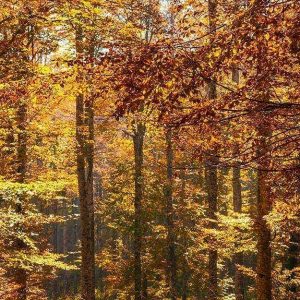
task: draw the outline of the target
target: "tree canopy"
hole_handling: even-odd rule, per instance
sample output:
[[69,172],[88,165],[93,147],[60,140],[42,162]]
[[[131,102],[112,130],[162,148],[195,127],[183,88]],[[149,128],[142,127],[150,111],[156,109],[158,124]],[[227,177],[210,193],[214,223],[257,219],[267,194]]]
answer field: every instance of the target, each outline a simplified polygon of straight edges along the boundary
[[300,2],[295,0],[81,0],[0,0],[0,299],[76,299],[89,300],[102,299],[139,300],[154,299],[295,300],[300,298],[300,124]]

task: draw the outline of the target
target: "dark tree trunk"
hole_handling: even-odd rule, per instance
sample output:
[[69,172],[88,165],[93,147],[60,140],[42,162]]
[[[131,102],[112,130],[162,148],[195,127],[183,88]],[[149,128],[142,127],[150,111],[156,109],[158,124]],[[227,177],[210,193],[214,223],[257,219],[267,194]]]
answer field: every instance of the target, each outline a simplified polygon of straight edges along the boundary
[[[187,263],[186,255],[183,255],[182,259],[183,259],[182,268],[182,272],[181,293],[181,299],[183,300],[187,300],[188,298],[189,291],[188,286],[190,275],[191,272],[188,266],[188,261]],[[181,185],[180,194],[180,199],[182,203],[184,203],[186,196],[186,176],[185,171],[183,168],[180,172]],[[184,248],[183,249],[184,252],[188,250],[188,237],[184,234],[182,243]],[[192,226],[191,222],[187,222],[185,225],[185,230],[190,231]],[[202,182],[201,171],[200,169],[199,179],[197,178],[202,188]]]
[[[77,172],[79,193],[80,205],[81,235],[81,298],[84,300],[95,300],[95,270],[94,235],[94,215],[93,192],[93,169],[94,141],[94,126],[93,103],[92,98],[88,99],[84,99],[83,93],[78,93],[76,100],[76,129],[77,151]],[[83,51],[83,32],[81,27],[79,26],[76,31],[76,48],[78,59],[82,59]],[[79,78],[80,83],[81,78]]]
[[176,246],[175,244],[176,240],[174,224],[174,218],[173,195],[173,160],[172,137],[172,130],[169,128],[167,128],[166,133],[166,144],[167,178],[164,190],[165,198],[166,219],[167,227],[167,261],[168,263],[167,268],[168,278],[168,282],[170,289],[170,299],[176,299],[177,291],[177,282],[176,251]]
[[[209,228],[213,229],[217,229],[217,218],[216,214],[217,210],[217,195],[218,191],[217,174],[217,159],[213,156],[209,159],[207,159],[206,168],[206,186],[208,202],[208,211],[207,215],[209,219]],[[208,271],[209,275],[208,282],[208,300],[216,300],[218,297],[218,275],[217,264],[218,254],[217,249],[211,248],[209,249],[208,266]]]
[[[180,287],[181,293],[181,299],[183,300],[187,300],[188,298],[189,291],[188,286],[190,275],[190,271],[186,257],[186,253],[183,254],[185,255],[179,254],[182,255],[182,278]],[[186,176],[184,168],[180,170],[180,178],[181,182],[180,193],[180,200],[183,204],[184,203],[186,196]],[[185,253],[188,249],[188,237],[185,233],[182,237],[182,241],[179,242],[183,245],[183,250]],[[193,225],[191,222],[184,222],[183,220],[183,224],[186,231],[189,232],[189,231]],[[197,178],[198,182],[202,181]]]
[[[211,151],[210,156],[207,160],[206,165],[206,185],[208,201],[208,208],[209,228],[213,229],[217,229],[217,219],[216,215],[217,209],[218,181],[217,183],[217,159],[215,155],[215,151]],[[209,272],[208,299],[211,300],[216,300],[218,297],[218,273],[217,266],[218,254],[217,249],[210,248],[208,256],[208,274]],[[208,0],[209,31],[211,32],[210,39],[211,46],[213,47],[213,37],[216,30],[217,0]],[[214,79],[211,79],[208,84],[208,95],[209,99],[215,99],[217,96],[216,84]]]
[[135,163],[135,186],[134,209],[134,278],[135,296],[135,300],[140,300],[144,298],[144,294],[142,288],[143,275],[142,272],[142,263],[141,259],[142,253],[142,246],[143,230],[142,217],[143,209],[142,211],[143,188],[143,146],[146,127],[143,123],[139,122],[136,126],[133,136],[134,147]]
[[289,246],[287,255],[287,259],[285,263],[285,268],[291,272],[288,279],[288,287],[289,297],[288,299],[294,300],[298,299],[299,295],[297,295],[298,290],[297,288],[297,284],[296,284],[292,282],[296,277],[296,271],[293,270],[299,266],[300,248],[300,236],[299,232],[292,232],[290,236]]
[[182,293],[182,300],[187,300],[188,294],[188,275],[186,270],[184,270],[183,277]]
[[148,282],[147,275],[144,271],[143,273],[143,277],[142,288],[142,296],[144,300],[148,299]]

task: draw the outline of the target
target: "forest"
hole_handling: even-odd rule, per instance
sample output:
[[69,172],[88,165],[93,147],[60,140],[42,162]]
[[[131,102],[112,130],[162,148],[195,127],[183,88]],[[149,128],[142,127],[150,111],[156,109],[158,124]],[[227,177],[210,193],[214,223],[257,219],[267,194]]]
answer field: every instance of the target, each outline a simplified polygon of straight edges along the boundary
[[282,300],[298,300],[300,294],[300,0],[0,0],[0,300]]

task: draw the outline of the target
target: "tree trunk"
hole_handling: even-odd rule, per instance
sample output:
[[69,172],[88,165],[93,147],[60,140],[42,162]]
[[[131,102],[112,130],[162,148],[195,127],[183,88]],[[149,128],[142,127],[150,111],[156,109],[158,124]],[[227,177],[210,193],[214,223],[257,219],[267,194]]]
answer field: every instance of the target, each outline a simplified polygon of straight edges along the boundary
[[[257,128],[259,139],[257,155],[260,159],[258,166],[259,169],[257,175],[257,218],[256,222],[257,236],[257,264],[256,268],[257,276],[256,280],[257,300],[272,300],[272,280],[271,261],[272,257],[271,252],[271,229],[266,220],[266,216],[270,213],[272,207],[271,190],[270,184],[268,181],[270,162],[268,156],[268,152],[267,137],[270,136],[270,126],[267,113],[263,117]],[[264,99],[268,99],[267,93]]]
[[[258,135],[257,154],[258,159],[257,190],[257,219],[256,223],[257,227],[257,264],[256,269],[257,275],[256,280],[257,300],[272,300],[272,271],[271,262],[272,258],[271,247],[271,229],[266,220],[266,216],[270,213],[272,208],[271,189],[268,179],[270,165],[269,148],[267,140],[271,135],[270,116],[269,111],[264,111],[257,122],[256,130]],[[265,57],[267,46],[262,40],[258,45],[257,78],[261,78],[263,73],[265,78],[269,76],[265,68],[264,60],[269,59]],[[268,101],[270,97],[269,92],[271,87],[265,86],[263,90],[258,91],[258,99]],[[267,15],[266,7],[267,3],[263,0],[257,2],[262,5],[261,9],[258,13],[261,15]],[[256,25],[258,39],[265,34],[265,26]]]
[[[214,156],[207,160],[206,165],[205,175],[206,179],[206,186],[208,202],[208,211],[207,215],[209,219],[209,228],[213,229],[217,229],[217,219],[216,215],[217,209],[217,195],[218,191],[217,176],[217,160]],[[217,264],[218,254],[217,249],[210,248],[209,250],[208,273],[209,271],[208,298],[210,300],[216,300],[218,297],[218,275]]]
[[[27,134],[26,130],[27,114],[27,106],[23,99],[21,99],[17,110],[17,126],[18,130],[17,149],[17,158],[16,156],[17,164],[17,170],[16,181],[19,183],[25,183],[26,174],[27,154]],[[27,275],[26,271],[21,267],[14,269],[15,277],[15,281],[18,286],[17,291],[17,300],[25,300],[27,297]],[[21,215],[24,214],[24,208],[23,206],[24,196],[20,196],[19,202],[16,205],[16,213]],[[21,251],[26,248],[26,244],[21,239],[17,239],[15,249]],[[17,224],[17,227],[20,227],[18,231],[22,231],[23,229],[21,224]]]
[[142,283],[142,299],[144,299],[144,300],[148,299],[148,282],[147,275],[144,270],[143,274]]
[[258,184],[257,207],[257,232],[258,236],[257,247],[257,300],[272,300],[271,265],[271,232],[270,228],[265,219],[271,209],[270,194],[270,188],[267,182],[267,176],[266,171],[258,170]]
[[[299,295],[299,288],[296,282],[293,282],[294,279],[297,278],[297,271],[294,269],[299,267],[300,259],[300,233],[298,228],[296,227],[290,234],[289,246],[287,252],[287,258],[284,264],[285,269],[289,270],[290,272],[288,279],[288,284],[287,288],[289,295],[289,299],[294,300],[298,299]],[[296,200],[299,200],[300,190],[300,169],[297,170],[296,177],[297,188],[296,191]],[[299,168],[300,156],[298,153],[297,167]]]
[[[190,270],[188,266],[188,262],[186,258],[186,251],[188,251],[188,238],[185,234],[185,236],[183,236],[183,241],[181,242],[183,245],[183,251],[185,252],[183,256],[182,273],[181,291],[182,291],[181,295],[181,299],[183,300],[187,300],[189,292],[188,287],[189,280],[191,271]],[[185,171],[183,168],[180,172],[181,186],[180,195],[180,199],[182,203],[184,203],[186,196],[186,176]],[[188,222],[185,224],[185,228],[187,231],[191,230],[191,224],[192,223]],[[198,174],[200,175],[199,178],[202,174]],[[201,183],[202,177],[200,181]]]
[[[208,201],[208,208],[209,228],[213,229],[217,229],[217,219],[216,215],[217,209],[218,181],[217,183],[217,160],[214,149],[209,155],[211,156],[207,159],[206,166],[206,185]],[[208,295],[208,300],[216,300],[218,297],[218,273],[217,266],[218,254],[217,249],[209,248],[208,267],[209,276]],[[216,29],[216,16],[217,0],[208,0],[208,12],[209,22],[210,42],[213,48],[213,37],[215,33]],[[208,84],[208,95],[209,99],[215,99],[217,96],[216,83],[213,77]]]
[[297,275],[294,269],[298,267],[299,266],[300,242],[300,236],[299,232],[291,232],[290,237],[289,246],[287,255],[288,255],[287,259],[285,263],[285,268],[291,272],[289,275],[288,282],[288,290],[289,294],[290,294],[288,299],[294,300],[298,299],[297,290],[297,284],[293,283],[292,280],[294,280]]
[[141,256],[142,248],[143,227],[142,220],[142,212],[143,184],[143,146],[146,127],[143,123],[139,122],[136,126],[133,137],[134,146],[135,164],[135,187],[134,210],[134,278],[135,296],[135,300],[140,300],[144,298],[144,294],[142,288],[142,281],[143,281]]
[[[233,258],[234,268],[234,278],[235,294],[236,300],[243,300],[244,298],[244,289],[243,274],[239,271],[237,266],[243,264],[243,253],[235,253]],[[232,181],[233,189],[233,202],[234,212],[239,213],[243,212],[242,211],[242,205],[241,188],[240,171],[240,167],[238,163],[233,169],[233,177]]]
[[176,299],[177,291],[177,285],[176,248],[175,244],[176,240],[174,225],[174,219],[173,196],[173,160],[172,137],[172,130],[169,128],[167,128],[166,133],[166,145],[167,175],[167,179],[166,184],[164,190],[166,205],[166,211],[167,233],[167,249],[168,253],[167,258],[168,265],[167,266],[168,278],[168,282],[170,289],[170,299]]
[[[233,168],[232,186],[233,188],[233,204],[234,212],[238,213],[242,213],[242,205],[241,182],[241,171],[240,164],[237,162]],[[244,300],[244,283],[243,274],[239,271],[237,266],[243,264],[243,253],[239,252],[240,253],[235,253],[233,257],[234,281],[235,294],[236,300]],[[235,67],[232,72],[232,80],[238,85],[240,80],[239,75],[239,70]],[[235,149],[236,155],[239,149]]]
[[[94,124],[93,103],[92,99],[87,99],[86,102],[83,95],[81,92],[77,95],[76,102],[76,129],[77,151],[77,173],[79,193],[80,205],[81,235],[81,298],[84,300],[95,300],[95,270],[94,235],[94,215],[93,192],[93,166],[94,144]],[[76,31],[76,46],[77,56],[79,60],[82,59],[83,51],[83,30],[79,25]],[[82,80],[80,77],[78,81]]]

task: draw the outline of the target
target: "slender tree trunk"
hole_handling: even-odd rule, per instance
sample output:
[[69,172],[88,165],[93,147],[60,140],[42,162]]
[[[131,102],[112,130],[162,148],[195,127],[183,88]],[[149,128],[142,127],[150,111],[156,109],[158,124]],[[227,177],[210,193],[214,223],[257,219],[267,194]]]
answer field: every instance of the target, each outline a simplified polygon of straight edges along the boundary
[[166,205],[166,211],[167,233],[167,249],[168,253],[167,257],[168,267],[167,265],[168,278],[170,290],[170,299],[176,299],[177,291],[177,279],[176,252],[176,248],[175,244],[176,240],[174,225],[174,218],[173,195],[173,160],[172,137],[172,130],[169,128],[167,128],[166,133],[166,145],[167,175],[167,181],[164,190]]
[[[233,188],[233,204],[234,212],[238,213],[242,213],[242,205],[241,182],[241,171],[240,164],[237,162],[233,168],[232,186]],[[240,253],[235,253],[233,257],[234,279],[235,294],[236,300],[244,300],[244,283],[243,274],[239,271],[237,266],[243,264],[243,253],[239,252]],[[235,67],[232,72],[232,80],[238,85],[240,80],[239,77],[239,70]],[[239,149],[235,149],[236,154]]]
[[142,297],[144,300],[148,299],[148,282],[147,275],[144,271],[143,273],[142,286]]
[[[78,93],[76,100],[76,129],[77,151],[77,173],[79,193],[80,205],[81,235],[81,298],[84,300],[95,300],[95,270],[94,235],[94,215],[93,192],[93,166],[94,144],[94,125],[93,104],[92,99],[84,99],[83,93]],[[83,30],[79,25],[76,31],[76,48],[78,59],[82,59],[83,51]]]
[[[289,246],[287,252],[287,258],[284,265],[285,269],[289,270],[290,272],[288,280],[288,285],[287,289],[289,293],[289,299],[294,300],[298,299],[299,295],[299,288],[296,282],[292,282],[297,276],[297,271],[294,269],[299,267],[300,259],[300,233],[298,227],[290,233],[290,237]],[[299,201],[300,191],[300,169],[297,169],[296,178],[297,187],[295,196],[297,201]],[[297,166],[299,168],[300,158],[300,154],[298,154]]]
[[[208,201],[208,211],[207,215],[209,219],[209,228],[213,229],[217,229],[217,218],[216,214],[217,210],[217,195],[218,191],[217,174],[217,160],[214,156],[207,160],[206,165],[206,186]],[[209,275],[208,282],[208,300],[216,300],[218,297],[218,274],[217,265],[218,253],[217,249],[209,248],[208,267],[208,271]]]
[[[188,266],[188,263],[186,259],[186,255],[183,255],[182,276],[181,291],[182,291],[181,295],[181,299],[183,300],[187,300],[189,292],[188,288],[188,284],[190,275],[190,270]],[[186,197],[186,176],[185,171],[183,168],[180,172],[181,183],[180,198],[181,202],[183,203]],[[187,251],[188,249],[188,240],[187,236],[183,236],[183,242],[182,240],[183,248],[184,246],[183,251]],[[185,223],[185,228],[188,232],[190,230],[191,226],[190,222],[189,221],[186,225]]]
[[[257,123],[256,129],[259,138],[258,140],[257,155],[258,159],[257,190],[257,219],[256,223],[257,227],[257,264],[256,269],[257,275],[256,280],[257,300],[272,300],[272,270],[271,263],[272,259],[271,244],[271,229],[266,220],[266,216],[270,213],[272,208],[271,189],[269,181],[269,171],[270,165],[269,148],[267,140],[271,135],[270,116],[268,111],[264,111]],[[266,60],[265,54],[268,47],[263,39],[258,45],[257,78],[261,78],[263,73],[265,78],[269,76],[265,69],[264,60]],[[261,90],[258,96],[260,100],[268,101],[270,97],[269,93],[270,87],[266,86]],[[260,0],[256,2],[261,5],[259,15],[267,15],[266,7],[267,5],[267,0]],[[257,38],[264,36],[266,27],[261,25],[256,25],[257,33]]]
[[135,295],[135,300],[139,300],[143,299],[142,280],[143,282],[142,265],[141,257],[142,253],[142,244],[143,230],[142,217],[143,209],[142,211],[143,188],[143,146],[146,127],[143,123],[139,122],[136,126],[133,137],[134,146],[135,162],[135,181],[134,216],[134,273]]
[[[210,152],[210,156],[207,160],[206,165],[206,185],[208,201],[208,218],[210,219],[209,226],[212,230],[217,228],[217,219],[216,215],[217,209],[218,181],[217,183],[217,159],[215,155],[215,150]],[[218,253],[217,249],[209,248],[208,269],[209,274],[208,297],[209,300],[216,300],[218,297],[218,272],[217,267]],[[216,29],[217,0],[208,0],[208,13],[209,21],[210,43],[213,48],[213,37],[215,33]],[[217,96],[216,83],[213,77],[208,84],[208,95],[209,99],[215,99]]]
[[[18,130],[17,149],[17,170],[16,181],[19,183],[25,183],[26,175],[27,153],[27,134],[26,130],[27,116],[27,106],[23,99],[21,99],[17,111],[17,126]],[[26,271],[21,267],[14,269],[15,275],[15,280],[18,286],[17,291],[17,300],[25,300],[27,297],[27,275]],[[20,196],[19,202],[16,205],[16,213],[21,215],[24,214],[24,205],[23,207],[24,196]],[[15,249],[21,251],[26,249],[26,245],[19,237],[16,241]],[[23,231],[22,225],[18,223],[19,231]]]
[[183,279],[182,294],[182,298],[180,299],[184,300],[187,300],[188,294],[188,275],[186,270],[184,270]]
[[[256,268],[257,274],[256,282],[257,294],[257,300],[272,300],[272,275],[271,262],[272,258],[271,249],[271,229],[266,220],[266,216],[271,212],[272,207],[271,190],[270,183],[268,182],[270,162],[268,155],[268,150],[267,139],[271,133],[268,113],[262,117],[263,118],[260,122],[257,129],[259,137],[258,149],[257,153],[259,158],[261,157],[258,167],[259,169],[257,175],[257,218],[256,222],[257,236],[257,264]],[[265,99],[269,98],[266,93]]]
[[287,259],[285,263],[285,268],[291,272],[288,279],[288,290],[289,294],[290,294],[288,299],[294,300],[298,299],[297,290],[297,284],[293,283],[292,280],[294,280],[296,276],[296,271],[292,271],[299,266],[300,254],[300,236],[299,232],[291,232],[290,237],[289,246],[287,255],[288,255]]
[[271,210],[270,191],[270,187],[267,181],[267,176],[266,171],[260,170],[258,172],[258,183],[257,206],[257,232],[258,236],[257,247],[257,300],[271,300],[272,298],[271,256],[271,230],[265,218]]
[[[234,278],[235,294],[236,300],[243,300],[244,298],[244,284],[243,275],[238,269],[238,265],[242,265],[243,263],[243,253],[238,252],[240,253],[235,253],[233,257],[234,269]],[[233,190],[233,202],[234,212],[239,213],[243,212],[242,211],[242,201],[241,192],[240,167],[238,163],[233,169],[233,176],[232,180]]]

